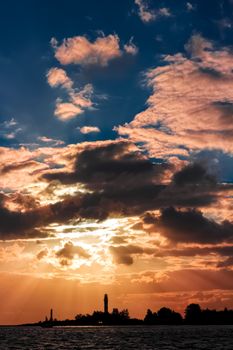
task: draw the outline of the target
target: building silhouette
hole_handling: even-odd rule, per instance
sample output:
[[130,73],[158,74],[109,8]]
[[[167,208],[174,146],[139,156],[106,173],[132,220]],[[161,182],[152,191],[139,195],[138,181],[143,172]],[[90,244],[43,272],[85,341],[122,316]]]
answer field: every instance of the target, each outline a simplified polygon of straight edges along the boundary
[[106,314],[110,313],[108,311],[108,296],[106,293],[104,296],[104,313]]

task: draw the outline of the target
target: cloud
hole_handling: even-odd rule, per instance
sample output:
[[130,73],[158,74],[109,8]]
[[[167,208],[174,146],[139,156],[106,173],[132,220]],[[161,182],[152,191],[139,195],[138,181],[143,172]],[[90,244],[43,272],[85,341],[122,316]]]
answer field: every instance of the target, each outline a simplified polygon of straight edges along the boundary
[[[40,204],[39,200],[31,195],[22,192],[14,192],[7,196],[5,195],[3,200],[2,201],[3,206],[8,209],[15,211],[19,210],[19,211],[23,212],[34,209],[39,208]],[[19,172],[20,174],[21,176],[21,172]]]
[[161,8],[155,11],[156,10],[151,10],[148,5],[147,0],[135,0],[135,3],[138,7],[138,14],[140,18],[144,23],[148,23],[153,21],[160,17],[167,17],[171,16],[170,10],[167,8]]
[[13,171],[19,171],[23,169],[27,169],[30,168],[35,169],[39,164],[33,160],[26,160],[28,161],[17,162],[10,164],[9,164],[2,166],[0,170],[1,174],[6,174]]
[[126,284],[128,289],[128,293],[134,294],[136,290],[142,290],[146,293],[158,292],[162,293],[167,292],[184,291],[182,292],[191,291],[212,291],[216,294],[216,290],[233,290],[232,276],[233,278],[233,271],[226,269],[210,269],[206,268],[202,269],[188,269],[182,268],[176,271],[169,271],[164,274],[162,278],[158,279],[157,274],[152,271],[145,271],[134,278],[131,274],[130,278],[122,282]]
[[232,189],[231,185],[218,184],[215,178],[209,175],[207,171],[199,165],[191,165],[183,169],[175,174],[172,179],[168,183],[166,174],[174,169],[170,165],[165,163],[152,163],[146,156],[139,152],[138,148],[129,142],[117,140],[119,141],[98,142],[86,144],[86,147],[77,154],[75,162],[71,171],[64,171],[48,172],[43,175],[43,178],[50,182],[55,181],[68,185],[80,183],[90,192],[82,200],[77,211],[77,215],[84,217],[97,218],[102,220],[111,215],[119,215],[124,216],[139,215],[148,210],[155,210],[161,208],[165,208],[171,205],[181,207],[207,207],[212,205],[221,199],[221,194]]
[[132,36],[128,43],[124,45],[124,49],[126,53],[130,54],[135,55],[138,53],[138,48],[133,42],[133,38]]
[[56,87],[60,86],[68,90],[72,88],[73,84],[72,80],[69,78],[64,70],[60,68],[51,68],[48,72],[46,76],[47,76],[47,80],[50,86],[52,87]]
[[69,145],[65,147],[53,147],[49,146],[43,147],[38,147],[34,149],[30,149],[23,146],[16,149],[7,147],[0,147],[0,169],[4,170],[4,174],[0,171],[1,189],[9,193],[9,188],[14,193],[20,191],[24,193],[33,193],[33,189],[37,186],[38,179],[46,170],[67,167],[69,168],[69,164],[71,161],[73,152],[77,153],[77,145]]
[[231,30],[233,23],[232,24],[232,19],[227,17],[220,19],[215,21],[215,22],[219,28],[220,31],[223,36],[224,31],[227,30]]
[[232,268],[233,266],[233,256],[231,256],[224,260],[219,262],[218,265],[218,267],[223,268],[230,268],[228,267]]
[[0,123],[0,137],[2,137],[5,139],[10,140],[15,139],[18,133],[22,132],[23,128],[18,126],[18,122],[13,118],[12,118],[8,120],[6,120],[2,123]]
[[64,259],[73,260],[77,255],[79,258],[88,259],[90,258],[90,256],[82,247],[74,245],[71,241],[65,243],[63,248],[62,248],[56,252],[56,257]]
[[92,84],[86,84],[83,88],[78,90],[73,87],[73,81],[69,78],[64,70],[56,68],[51,68],[47,74],[47,79],[50,86],[54,88],[60,86],[66,90],[68,95],[68,102],[64,102],[59,98],[57,99],[54,114],[59,120],[66,121],[72,119],[79,115],[84,113],[86,109],[92,108],[93,104],[91,99],[93,94],[93,88]]
[[93,94],[94,91],[93,86],[92,84],[86,84],[82,89],[77,92],[78,91],[72,90],[70,93],[70,98],[73,104],[77,105],[75,106],[79,106],[83,109],[87,108],[91,108],[93,104],[91,100],[91,98]]
[[19,124],[18,123],[14,118],[12,118],[9,120],[4,121],[2,126],[5,128],[9,128],[14,127]]
[[188,42],[185,46],[186,51],[194,58],[205,58],[206,52],[209,52],[206,50],[213,50],[213,44],[212,42],[207,40],[204,38],[199,34],[196,34],[192,35]]
[[[166,237],[170,240],[175,242],[198,243],[211,243],[232,242],[233,238],[233,224],[228,221],[225,221],[221,223],[217,223],[214,221],[204,216],[201,212],[194,209],[190,210],[177,210],[173,207],[162,209],[160,217],[154,219],[154,223],[156,228]],[[153,222],[153,218],[149,214],[144,218],[145,222],[149,224]]]
[[156,257],[186,257],[203,256],[207,256],[211,254],[213,255],[213,254],[217,255],[221,257],[230,256],[233,254],[233,246],[231,245],[221,245],[211,244],[213,245],[206,246],[202,246],[198,245],[194,246],[190,246],[184,245],[183,247],[175,248],[168,248],[162,249],[160,246],[160,248],[155,254]]
[[[30,152],[25,150],[9,151],[2,159],[5,170],[4,177],[11,176],[12,187],[15,182],[14,172],[19,171],[17,177],[22,178],[21,174],[28,173],[28,167],[32,167],[34,178],[26,180],[20,192],[21,196],[16,196],[17,192],[5,196],[1,203],[0,239],[10,239],[48,236],[55,231],[48,230],[48,225],[53,224],[65,223],[71,220],[88,219],[101,221],[111,217],[125,217],[142,215],[148,211],[152,211],[171,206],[186,208],[207,208],[225,198],[225,192],[232,190],[232,186],[228,184],[218,184],[215,178],[208,173],[200,164],[193,164],[185,167],[171,176],[175,169],[170,164],[152,162],[136,145],[124,140],[100,141],[86,143],[59,148],[45,148]],[[24,197],[29,193],[37,202],[30,206],[30,198]],[[35,174],[37,165],[42,168],[39,173]],[[18,162],[11,164],[6,164],[16,158]],[[42,163],[36,164],[34,159],[40,159]],[[35,192],[29,190],[35,186]],[[39,193],[37,189],[42,185]],[[15,191],[20,191],[17,187]]]
[[[5,207],[3,202],[0,207],[1,222],[0,223],[0,240],[8,240],[23,239],[40,238],[53,237],[53,232],[45,227],[52,223],[64,223],[74,218],[87,217],[89,214],[84,215],[86,207],[89,203],[88,200],[88,196],[82,195],[81,194],[75,197],[68,196],[64,199],[48,205],[38,206],[35,208],[31,208],[25,211],[19,210],[11,210]],[[92,213],[93,217],[96,214]]]
[[123,244],[127,243],[127,238],[129,237],[122,236],[124,237],[118,236],[113,236],[110,241],[111,243],[116,244]]
[[138,14],[142,21],[147,23],[148,22],[154,21],[156,16],[155,15],[154,11],[150,10],[145,0],[135,0],[135,4],[138,5],[139,9],[139,13]]
[[225,193],[232,192],[233,188],[231,184],[222,184],[217,182],[217,178],[209,173],[206,168],[203,164],[195,163],[193,164],[189,164],[176,172],[172,175],[171,181],[158,196],[157,200],[160,204],[160,207],[165,207],[170,205],[180,207],[204,207],[206,208],[215,204],[219,204],[220,201],[225,197]]
[[[84,113],[85,109],[89,109],[93,106],[93,102],[91,101],[91,97],[93,93],[93,87],[91,84],[87,84],[80,90],[78,92],[69,85],[65,84],[61,85],[67,89],[68,94],[69,102],[64,102],[59,98],[57,99],[54,114],[57,118],[63,121],[69,120],[74,118],[79,115]],[[56,86],[58,85],[54,85],[52,86]]]
[[192,36],[186,46],[187,56],[179,54],[166,56],[164,60],[165,65],[147,71],[145,78],[148,85],[153,91],[147,102],[149,107],[144,111],[136,115],[132,122],[114,129],[122,136],[128,137],[133,142],[141,142],[152,157],[162,158],[181,157],[187,157],[194,152],[206,150],[220,150],[226,153],[233,153],[232,139],[233,131],[232,115],[233,87],[233,75],[232,71],[233,57],[230,48],[224,47],[220,49],[215,47],[214,43],[203,38],[199,33]]
[[40,136],[39,135],[38,140],[44,143],[48,143],[54,146],[63,145],[64,143],[64,141],[56,139],[45,137],[47,136]]
[[198,184],[200,187],[200,183],[206,187],[210,185],[211,186],[216,184],[216,178],[212,175],[209,174],[206,168],[202,165],[197,163],[192,163],[194,164],[189,164],[178,172],[174,174],[173,178],[173,182],[178,186],[183,186],[187,184]]
[[0,240],[23,238],[47,237],[49,235],[46,233],[44,233],[36,228],[38,226],[43,222],[46,222],[47,218],[47,215],[45,210],[38,209],[30,210],[26,212],[15,211],[11,211],[1,205],[0,210],[1,219],[0,228]]
[[[102,220],[112,215],[122,215],[120,216],[135,215],[151,208],[158,207],[159,203],[157,200],[158,195],[166,186],[160,183],[165,173],[169,170],[170,166],[166,164],[153,164],[142,154],[141,154],[136,146],[127,142],[118,140],[120,141],[97,142],[86,144],[86,148],[79,152],[72,171],[63,171],[49,172],[42,177],[50,182],[55,181],[68,185],[80,183],[87,189],[88,193],[81,198],[77,199],[78,207],[76,207],[76,212],[77,216],[86,217]],[[76,204],[74,198],[72,206]],[[70,199],[71,204],[73,199]]]
[[84,113],[84,110],[82,109],[78,106],[72,103],[68,102],[61,102],[59,98],[56,103],[56,107],[54,113],[56,117],[62,121],[65,121],[70,120],[74,118],[79,115]]
[[119,43],[119,37],[115,34],[106,36],[98,37],[94,42],[90,42],[85,36],[77,36],[72,38],[64,39],[62,44],[58,46],[56,41],[52,40],[52,45],[55,51],[55,56],[60,63],[64,65],[73,64],[77,64],[83,66],[94,65],[107,66],[110,61],[116,58],[119,58],[122,54]]
[[194,11],[195,9],[195,7],[192,3],[188,2],[186,4],[186,8],[188,12]]
[[157,13],[157,16],[162,17],[168,17],[172,16],[171,11],[170,13],[170,9],[166,8],[160,8]]
[[80,128],[80,132],[83,134],[95,133],[99,133],[100,131],[99,127],[93,126],[84,126]]
[[139,176],[143,185],[146,181],[151,182],[156,179],[160,179],[168,168],[169,170],[169,165],[165,164],[152,164],[148,158],[141,153],[135,145],[126,141],[117,140],[117,141],[96,142],[87,144],[83,150],[77,154],[77,158],[72,172],[63,172],[49,173],[43,177],[49,180],[58,180],[65,183],[83,182],[92,188],[101,189],[112,186],[114,181],[116,185],[129,186],[139,186],[135,181]]
[[[62,65],[75,64],[82,66],[82,67],[94,65],[104,67],[108,66],[109,62],[114,59],[121,57],[124,53],[132,55],[137,55],[138,49],[131,39],[124,46],[122,50],[120,46],[120,40],[117,34],[105,36],[102,32],[102,36],[98,37],[94,42],[89,41],[85,36],[77,36],[72,38],[64,39],[60,46],[55,38],[51,38],[51,44],[55,51],[55,56]],[[94,90],[93,85],[89,83],[80,89],[74,88],[74,82],[68,76],[64,69],[55,67],[50,69],[46,75],[48,83],[52,88],[61,87],[66,90],[68,97],[68,101],[64,101],[60,98],[57,99],[54,115],[59,119],[63,121],[67,121],[76,117],[84,113],[86,109],[94,109],[92,98]],[[104,98],[100,94],[97,98]]]
[[42,260],[44,257],[48,255],[48,249],[46,248],[44,249],[42,249],[42,250],[38,252],[36,256],[38,260]]
[[133,263],[133,259],[132,255],[137,254],[142,254],[143,252],[143,248],[140,247],[135,245],[129,245],[127,246],[120,246],[114,247],[116,246],[110,246],[109,249],[114,258],[114,259],[117,264],[132,265]]

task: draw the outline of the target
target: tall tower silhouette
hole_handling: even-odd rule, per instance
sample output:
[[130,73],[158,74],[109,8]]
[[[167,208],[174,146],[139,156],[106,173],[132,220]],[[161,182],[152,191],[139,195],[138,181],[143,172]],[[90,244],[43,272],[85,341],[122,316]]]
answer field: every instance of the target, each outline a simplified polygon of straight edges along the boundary
[[50,312],[50,322],[53,322],[53,309],[51,309]]
[[107,314],[108,314],[108,296],[106,293],[104,296],[104,313]]

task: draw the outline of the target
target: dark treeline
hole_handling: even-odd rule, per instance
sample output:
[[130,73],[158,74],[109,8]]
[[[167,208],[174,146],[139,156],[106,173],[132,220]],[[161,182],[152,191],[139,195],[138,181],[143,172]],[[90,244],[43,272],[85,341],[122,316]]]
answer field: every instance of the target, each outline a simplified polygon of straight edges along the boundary
[[147,309],[147,313],[144,319],[144,324],[154,324],[152,325],[161,324],[180,324],[201,325],[205,325],[215,324],[213,325],[222,324],[233,324],[233,310],[229,310],[225,308],[223,311],[212,310],[206,309],[201,309],[200,304],[190,304],[185,308],[184,318],[178,313],[168,308],[164,307],[160,309],[157,313]]
[[186,307],[183,318],[181,314],[166,307],[163,307],[155,313],[148,309],[143,320],[134,318],[130,318],[127,308],[119,312],[118,309],[113,309],[112,313],[107,313],[99,311],[94,311],[91,315],[89,314],[84,315],[80,314],[76,315],[75,320],[68,320],[58,321],[58,320],[39,322],[39,325],[44,326],[80,325],[151,325],[180,325],[184,324],[191,325],[208,325],[212,324],[216,325],[225,324],[233,324],[233,310],[224,309],[222,311],[203,309],[197,304],[191,304]]

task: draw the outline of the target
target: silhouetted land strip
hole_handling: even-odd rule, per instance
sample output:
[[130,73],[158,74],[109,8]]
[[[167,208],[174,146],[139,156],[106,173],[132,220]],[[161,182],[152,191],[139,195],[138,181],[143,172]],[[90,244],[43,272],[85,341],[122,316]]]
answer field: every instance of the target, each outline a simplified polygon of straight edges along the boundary
[[189,304],[185,310],[184,317],[179,313],[172,310],[166,307],[162,308],[156,312],[152,312],[149,308],[143,320],[134,318],[130,318],[127,308],[119,312],[118,309],[113,309],[112,313],[98,311],[94,311],[91,315],[89,314],[84,315],[80,314],[76,315],[74,320],[65,319],[67,320],[47,320],[36,323],[30,325],[48,328],[55,326],[86,326],[117,325],[233,325],[233,310],[229,310],[226,308],[220,311],[215,310],[203,309],[197,304]]

